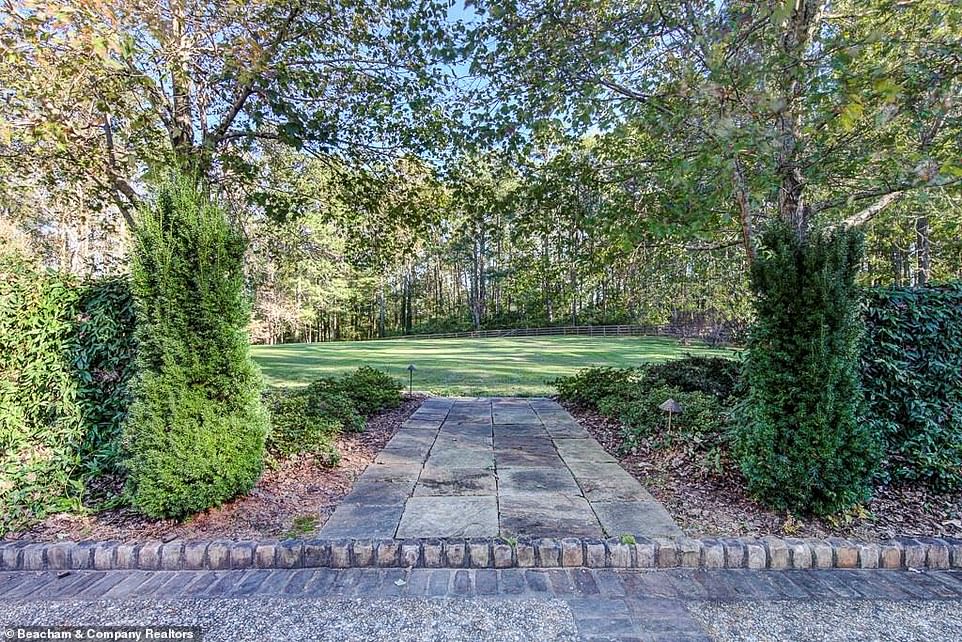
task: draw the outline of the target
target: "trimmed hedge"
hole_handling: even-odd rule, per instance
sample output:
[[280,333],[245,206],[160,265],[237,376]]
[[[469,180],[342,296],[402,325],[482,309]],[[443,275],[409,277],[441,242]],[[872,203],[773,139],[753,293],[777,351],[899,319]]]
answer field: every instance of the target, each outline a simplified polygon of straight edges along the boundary
[[116,469],[120,435],[129,402],[127,388],[132,372],[132,317],[128,281],[118,277],[81,283],[71,276],[48,271],[13,253],[0,255],[0,460],[0,533],[25,527],[53,512],[80,509],[88,479]]
[[884,441],[887,455],[887,474],[894,479],[925,482],[938,489],[951,490],[962,488],[962,282],[938,287],[914,288],[876,288],[865,292],[862,314],[866,328],[861,367],[866,406],[865,416]]
[[261,378],[250,357],[247,328],[251,316],[244,280],[243,258],[246,244],[242,234],[230,225],[223,210],[210,200],[187,178],[164,184],[153,204],[140,212],[132,268],[132,282],[137,315],[138,371],[133,387],[134,398],[125,432],[127,483],[134,507],[150,517],[181,517],[215,506],[252,488],[261,474],[268,420],[260,398]]
[[80,383],[79,399],[84,417],[84,438],[81,447],[81,459],[85,477],[90,478],[103,474],[121,472],[121,443],[123,428],[131,402],[130,383],[134,372],[136,357],[136,344],[134,340],[135,315],[129,277],[118,276],[90,281],[80,288],[79,311],[75,328],[76,348],[73,361],[76,375]]

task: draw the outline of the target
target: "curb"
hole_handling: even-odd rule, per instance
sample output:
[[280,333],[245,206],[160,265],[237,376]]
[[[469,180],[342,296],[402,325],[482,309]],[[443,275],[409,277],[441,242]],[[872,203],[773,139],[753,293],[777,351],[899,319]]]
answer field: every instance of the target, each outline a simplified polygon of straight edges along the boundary
[[196,570],[389,567],[400,568],[543,568],[576,567],[626,569],[700,568],[705,569],[937,569],[962,568],[962,539],[903,538],[877,543],[842,539],[744,538],[638,538],[632,542],[613,539],[551,538],[508,540],[498,538],[462,539],[359,539],[259,541],[150,541],[139,543],[99,542],[0,542],[0,571],[76,570]]

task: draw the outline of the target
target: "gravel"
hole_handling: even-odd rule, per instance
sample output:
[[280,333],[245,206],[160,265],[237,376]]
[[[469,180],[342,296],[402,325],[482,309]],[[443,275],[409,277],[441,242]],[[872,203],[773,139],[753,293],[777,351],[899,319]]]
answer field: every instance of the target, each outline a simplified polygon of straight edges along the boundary
[[0,632],[12,626],[146,626],[150,625],[200,627],[207,642],[243,640],[326,640],[341,642],[356,640],[439,640],[455,642],[481,640],[515,641],[540,640],[577,640],[576,628],[569,608],[562,600],[416,599],[366,600],[354,599],[266,599],[212,599],[38,602],[17,604],[7,603],[0,608]]
[[962,607],[958,601],[820,601],[810,602],[788,601],[739,603],[695,603],[687,605],[691,616],[702,625],[712,638],[721,641],[750,641],[755,642],[778,641],[805,642],[826,641],[851,642],[920,642],[962,640]]

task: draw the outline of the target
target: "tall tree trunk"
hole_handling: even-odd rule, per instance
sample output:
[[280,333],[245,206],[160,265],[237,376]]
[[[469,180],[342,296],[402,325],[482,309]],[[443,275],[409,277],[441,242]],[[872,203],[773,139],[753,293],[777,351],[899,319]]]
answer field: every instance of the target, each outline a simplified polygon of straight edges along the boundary
[[915,286],[923,286],[927,285],[930,274],[930,230],[928,217],[923,215],[918,217],[915,222],[916,238],[915,251],[916,249],[916,271]]

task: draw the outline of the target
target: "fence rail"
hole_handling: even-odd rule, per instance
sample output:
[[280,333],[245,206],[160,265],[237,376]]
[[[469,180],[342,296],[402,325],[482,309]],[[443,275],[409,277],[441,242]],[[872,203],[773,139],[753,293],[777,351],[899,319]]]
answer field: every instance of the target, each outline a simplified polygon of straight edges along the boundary
[[610,337],[627,336],[659,336],[690,340],[702,341],[714,345],[727,345],[734,341],[733,333],[727,328],[695,329],[689,326],[657,325],[583,325],[579,326],[562,326],[469,331],[440,333],[385,336],[384,340],[403,339],[485,338],[548,336],[559,336],[572,335]]

